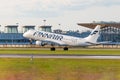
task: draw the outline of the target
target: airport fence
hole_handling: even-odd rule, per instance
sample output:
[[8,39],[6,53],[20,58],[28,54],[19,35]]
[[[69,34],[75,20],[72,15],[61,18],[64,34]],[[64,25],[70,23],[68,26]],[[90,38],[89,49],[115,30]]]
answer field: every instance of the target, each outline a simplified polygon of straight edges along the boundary
[[[25,44],[20,45],[19,43],[19,45],[17,44],[11,45],[13,44],[0,44],[0,48],[50,48],[51,46],[50,45],[42,46],[37,45],[33,44],[27,44],[23,45]],[[85,47],[79,47],[82,48],[120,48],[120,44],[118,45],[97,45]],[[56,47],[63,48],[64,46],[63,47],[59,46],[54,46]],[[79,48],[78,46],[77,48]],[[70,46],[69,45],[69,47],[70,47]]]

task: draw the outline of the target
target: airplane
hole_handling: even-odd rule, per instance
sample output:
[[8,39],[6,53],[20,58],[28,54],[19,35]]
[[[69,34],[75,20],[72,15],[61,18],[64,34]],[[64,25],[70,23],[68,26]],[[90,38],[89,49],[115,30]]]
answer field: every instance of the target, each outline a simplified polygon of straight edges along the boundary
[[29,30],[23,34],[23,37],[27,38],[31,40],[36,40],[36,45],[44,46],[45,45],[49,44],[51,41],[51,46],[53,46],[51,49],[51,50],[55,50],[55,46],[54,48],[55,43],[56,43],[60,46],[64,46],[63,50],[64,48],[64,50],[68,50],[68,46],[89,46],[99,44],[97,41],[97,40],[100,35],[100,33],[99,33],[101,29],[100,30],[101,26],[102,25],[97,25],[93,30],[88,37],[82,38],[76,37],[65,35],[48,32],[42,31],[32,30],[34,29]]

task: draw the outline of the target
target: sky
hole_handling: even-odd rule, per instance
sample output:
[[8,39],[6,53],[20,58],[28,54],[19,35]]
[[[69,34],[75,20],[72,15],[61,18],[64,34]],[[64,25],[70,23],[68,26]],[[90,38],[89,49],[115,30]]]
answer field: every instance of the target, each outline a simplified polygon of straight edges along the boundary
[[[52,29],[72,30],[85,30],[86,28],[81,27],[76,24],[79,23],[89,23],[95,21],[114,21],[119,22],[120,20],[120,0],[1,0],[0,3],[0,22],[1,26],[8,25],[13,25],[17,23],[20,25],[18,26],[29,25],[34,25],[38,26],[46,24],[47,25],[51,25],[52,27]],[[47,21],[44,23],[43,19]]]

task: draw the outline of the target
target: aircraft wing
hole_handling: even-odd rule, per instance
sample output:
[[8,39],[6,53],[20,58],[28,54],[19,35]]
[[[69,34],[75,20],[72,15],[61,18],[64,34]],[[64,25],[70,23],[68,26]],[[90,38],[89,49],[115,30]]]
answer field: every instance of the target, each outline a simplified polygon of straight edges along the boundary
[[111,41],[105,41],[101,42],[97,42],[100,44],[111,44],[113,42]]
[[99,42],[95,43],[91,42],[85,42],[91,45],[99,45],[103,44],[104,46],[104,44],[108,45],[109,44],[113,44],[112,41],[102,41],[104,42]]
[[98,45],[99,43],[87,42],[85,42],[91,45]]

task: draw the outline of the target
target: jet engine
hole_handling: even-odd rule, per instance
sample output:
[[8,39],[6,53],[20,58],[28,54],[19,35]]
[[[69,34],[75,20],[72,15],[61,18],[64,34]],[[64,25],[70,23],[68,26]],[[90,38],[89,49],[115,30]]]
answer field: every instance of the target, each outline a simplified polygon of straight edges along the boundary
[[47,44],[41,41],[36,41],[36,45],[45,46]]

